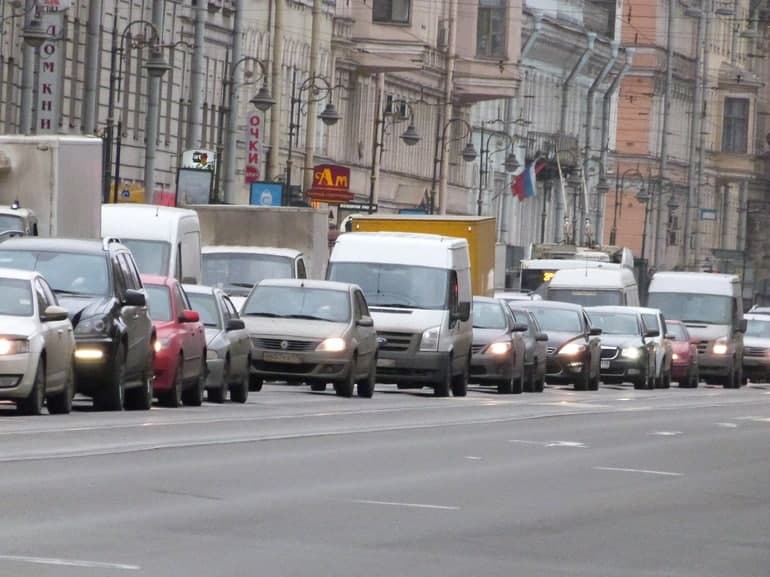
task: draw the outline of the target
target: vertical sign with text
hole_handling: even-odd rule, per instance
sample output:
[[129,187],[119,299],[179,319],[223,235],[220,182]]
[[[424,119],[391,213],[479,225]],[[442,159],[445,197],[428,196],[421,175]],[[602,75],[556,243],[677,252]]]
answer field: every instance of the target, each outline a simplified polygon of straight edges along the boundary
[[262,146],[262,115],[253,111],[248,114],[247,133],[246,137],[247,147],[246,163],[244,174],[245,183],[249,185],[261,180]]
[[39,50],[38,78],[36,88],[36,133],[54,133],[59,132],[60,107],[63,87],[64,60],[66,44],[58,39],[65,37],[65,13],[70,3],[47,1],[42,5],[41,22],[43,28],[50,38],[42,44]]

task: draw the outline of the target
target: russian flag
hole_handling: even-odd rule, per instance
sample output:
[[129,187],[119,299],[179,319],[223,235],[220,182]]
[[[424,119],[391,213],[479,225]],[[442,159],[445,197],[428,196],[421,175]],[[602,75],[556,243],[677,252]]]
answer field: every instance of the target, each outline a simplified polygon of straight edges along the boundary
[[545,165],[545,163],[535,161],[526,166],[524,170],[517,176],[511,186],[513,195],[521,201],[536,196],[536,187],[537,175]]

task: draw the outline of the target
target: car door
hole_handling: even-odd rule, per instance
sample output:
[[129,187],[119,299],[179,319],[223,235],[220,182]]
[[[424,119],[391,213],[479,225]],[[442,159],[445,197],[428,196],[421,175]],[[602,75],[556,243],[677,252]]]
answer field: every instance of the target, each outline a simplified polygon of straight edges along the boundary
[[[184,379],[192,379],[197,376],[203,352],[203,342],[205,342],[205,337],[201,335],[202,327],[201,323],[180,323],[180,329],[182,333],[183,361],[184,366],[182,372]],[[183,310],[191,310],[191,306],[184,292],[178,283],[174,283],[171,288],[171,293],[176,314],[180,316]]]
[[47,308],[55,303],[54,295],[46,290],[41,279],[35,279],[33,283],[38,309],[38,317],[40,321],[46,355],[46,385],[53,389],[58,388],[62,383],[66,365],[63,358],[65,354],[65,334],[68,324],[70,334],[72,330],[69,321],[46,321],[42,318]]
[[535,356],[535,334],[532,329],[532,326],[529,320],[529,316],[523,311],[516,310],[511,312],[515,324],[522,324],[528,326],[527,331],[520,333],[524,344],[524,362],[528,365],[533,363]]
[[[248,375],[249,371],[248,359],[251,348],[251,342],[249,338],[248,332],[245,328],[241,330],[227,331],[227,337],[230,343],[231,365],[232,369],[240,376]],[[218,297],[218,301],[223,310],[222,310],[224,322],[226,327],[228,319],[240,319],[239,313],[229,297],[221,293]]]
[[512,348],[514,352],[514,374],[523,375],[525,361],[526,359],[526,345],[522,333],[513,331],[516,321],[514,316],[507,304],[501,303],[501,307],[506,318],[507,330],[508,335],[511,340]]
[[654,352],[655,364],[654,373],[656,379],[662,376],[663,361],[665,352],[662,343],[663,328],[660,323],[659,315],[651,312],[646,312],[642,314],[643,322],[646,330],[657,330],[660,332],[659,336],[649,339],[654,345]]
[[376,339],[376,331],[374,326],[362,326],[358,325],[358,321],[362,318],[372,319],[364,295],[360,290],[356,289],[353,291],[354,309],[354,313],[359,344],[359,355],[360,367],[369,367],[370,363],[375,355],[377,346]]
[[[127,364],[126,368],[129,377],[135,377],[142,373],[148,358],[150,345],[149,340],[151,323],[146,305],[142,307],[122,305],[121,314],[126,327],[127,339],[128,346],[126,360]],[[138,273],[128,253],[121,252],[116,254],[119,269],[122,275],[123,282],[127,290],[143,291],[143,287]],[[125,293],[119,297],[123,299]]]
[[583,321],[584,333],[586,336],[586,343],[589,349],[590,353],[591,373],[592,377],[600,375],[600,352],[601,340],[599,336],[590,336],[591,324],[588,316],[584,310],[581,314]]
[[670,371],[673,354],[673,347],[671,339],[668,336],[668,329],[665,317],[662,313],[658,313],[658,319],[661,329],[660,337],[661,347],[663,350],[663,356],[664,360],[663,369],[665,371]]

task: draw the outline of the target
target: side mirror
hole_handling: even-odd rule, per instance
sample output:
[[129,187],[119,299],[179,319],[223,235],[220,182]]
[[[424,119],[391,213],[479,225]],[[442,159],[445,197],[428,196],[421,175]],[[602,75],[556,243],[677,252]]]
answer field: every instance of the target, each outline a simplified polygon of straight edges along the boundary
[[41,316],[41,321],[46,322],[64,321],[68,319],[68,313],[66,309],[62,307],[51,305],[46,308],[43,312]]
[[747,320],[745,319],[741,319],[738,324],[738,328],[737,332],[741,333],[745,333],[747,329]]
[[644,338],[654,338],[659,336],[661,332],[657,329],[648,329],[643,334]]
[[512,331],[521,333],[522,332],[527,332],[529,328],[528,325],[521,323],[517,323],[513,325]]
[[357,326],[364,327],[372,327],[374,326],[374,322],[372,318],[368,316],[363,316],[356,322]]
[[139,307],[143,307],[147,306],[146,296],[144,292],[131,289],[127,289],[125,294],[123,302],[124,306]]
[[545,333],[540,333],[536,335],[535,340],[538,342],[547,342],[548,340],[548,335]]
[[179,317],[179,323],[195,323],[199,322],[200,318],[198,311],[188,310],[183,310]]
[[665,339],[670,340],[676,340],[676,335],[675,335],[672,333],[666,333],[664,336]]
[[245,322],[241,319],[229,319],[226,324],[226,331],[230,332],[231,331],[245,330]]
[[471,310],[471,303],[468,301],[458,303],[457,310],[455,317],[456,319],[464,322],[470,320]]
[[589,336],[600,336],[602,333],[602,329],[597,327],[591,327],[589,330]]

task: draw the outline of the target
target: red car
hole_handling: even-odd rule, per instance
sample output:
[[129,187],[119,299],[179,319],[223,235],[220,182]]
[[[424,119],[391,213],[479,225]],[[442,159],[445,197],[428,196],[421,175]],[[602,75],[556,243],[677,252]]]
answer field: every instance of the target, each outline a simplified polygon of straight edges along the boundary
[[205,329],[199,318],[199,313],[193,310],[181,285],[175,279],[157,276],[143,275],[142,280],[148,296],[149,313],[157,333],[154,364],[154,392],[161,404],[170,407],[178,407],[182,401],[185,405],[198,406],[202,404],[206,380],[206,350]]
[[671,376],[672,380],[678,382],[680,388],[695,388],[699,385],[698,355],[696,341],[691,338],[686,327],[681,321],[667,320],[666,323],[667,330],[671,338],[672,352]]

